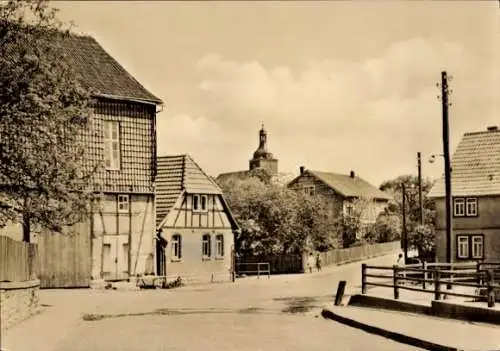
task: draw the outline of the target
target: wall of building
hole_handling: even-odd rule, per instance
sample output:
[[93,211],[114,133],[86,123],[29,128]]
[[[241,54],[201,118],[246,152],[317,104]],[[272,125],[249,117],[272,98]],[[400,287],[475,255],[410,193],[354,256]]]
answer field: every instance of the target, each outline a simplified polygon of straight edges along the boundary
[[[496,261],[500,261],[500,215],[500,197],[478,197],[478,217],[453,217],[453,235],[451,249],[452,247],[452,260],[456,260],[456,251],[457,247],[456,240],[456,235],[461,234],[484,234],[484,254],[485,260]],[[436,209],[436,253],[438,262],[446,262],[446,230],[445,232],[446,216],[445,202],[444,198],[435,199]]]
[[334,192],[331,188],[319,180],[315,177],[306,173],[299,177],[294,183],[290,185],[290,188],[298,191],[302,191],[305,186],[314,186],[314,190],[315,194],[319,194],[324,196],[329,201],[330,209],[335,216],[340,216],[343,212],[343,206],[344,198],[338,194]]
[[95,208],[93,217],[92,262],[92,278],[97,279],[101,278],[112,280],[124,279],[139,274],[154,272],[154,255],[155,245],[154,241],[155,229],[154,221],[155,217],[153,196],[145,195],[129,194],[129,208],[125,211],[118,210],[117,194],[105,194],[100,206]]
[[[226,281],[231,280],[232,251],[234,247],[234,237],[233,232],[229,229],[212,229],[208,228],[186,229],[174,229],[168,228],[163,231],[162,236],[169,242],[165,249],[167,277],[174,279],[179,276],[188,283],[197,282]],[[172,237],[175,233],[181,235],[181,259],[177,260],[172,257]],[[211,252],[212,254],[210,258],[204,258],[202,254],[202,236],[209,233],[211,237]],[[216,241],[215,239],[218,234],[224,234],[224,257],[216,257]]]

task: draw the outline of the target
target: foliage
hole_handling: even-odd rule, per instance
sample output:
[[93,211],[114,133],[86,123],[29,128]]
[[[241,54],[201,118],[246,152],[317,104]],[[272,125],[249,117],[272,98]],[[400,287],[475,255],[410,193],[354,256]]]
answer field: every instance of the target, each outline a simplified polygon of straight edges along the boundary
[[[91,114],[89,93],[77,83],[77,77],[68,64],[57,38],[63,39],[70,34],[65,25],[57,20],[56,13],[45,0],[37,0],[29,2],[11,0],[0,3],[0,197],[0,227],[12,222],[23,222],[26,234],[32,227],[61,232],[63,227],[81,221],[88,213],[88,204],[92,197],[91,180],[94,168],[86,167],[84,137],[85,131],[89,124]],[[29,241],[29,235],[25,235],[25,240]]]
[[365,237],[369,242],[374,243],[379,243],[388,242],[396,240],[400,238],[401,228],[401,222],[399,217],[395,213],[391,212],[389,205],[387,209],[383,211],[385,212],[380,213],[375,222],[369,229]]
[[417,248],[420,256],[428,256],[434,251],[435,247],[435,232],[434,227],[427,224],[422,225],[417,225],[412,232],[412,235],[408,235],[408,244],[413,247]]
[[409,245],[419,250],[419,256],[434,250],[434,229],[436,218],[436,211],[434,201],[426,196],[433,184],[429,179],[422,179],[422,191],[423,199],[424,219],[423,228],[420,224],[420,211],[418,195],[418,177],[409,175],[404,175],[385,182],[380,187],[381,190],[387,191],[393,193],[394,201],[388,210],[398,217],[402,224],[402,195],[401,184],[404,184],[406,188],[406,225]]
[[362,237],[365,229],[366,229],[362,222],[362,218],[370,200],[362,198],[351,200],[348,205],[348,211],[344,217],[343,222],[342,232],[343,234],[342,239],[343,247],[346,248],[351,247],[358,239],[358,237]]
[[310,247],[320,250],[325,250],[331,248],[337,240],[334,231],[334,221],[326,201],[316,196],[312,197],[307,195],[270,182],[266,183],[254,177],[243,180],[229,180],[221,183],[226,199],[240,226],[242,232],[236,237],[235,244],[236,252],[249,251],[256,254],[283,253],[299,253]]

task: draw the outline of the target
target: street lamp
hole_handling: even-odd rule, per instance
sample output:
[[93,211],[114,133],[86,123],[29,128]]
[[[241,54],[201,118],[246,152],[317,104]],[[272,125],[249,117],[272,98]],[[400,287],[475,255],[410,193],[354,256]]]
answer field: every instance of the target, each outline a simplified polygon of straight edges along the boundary
[[435,162],[435,158],[438,156],[444,157],[444,155],[442,154],[433,154],[431,155],[430,155],[429,159],[429,163],[433,163]]

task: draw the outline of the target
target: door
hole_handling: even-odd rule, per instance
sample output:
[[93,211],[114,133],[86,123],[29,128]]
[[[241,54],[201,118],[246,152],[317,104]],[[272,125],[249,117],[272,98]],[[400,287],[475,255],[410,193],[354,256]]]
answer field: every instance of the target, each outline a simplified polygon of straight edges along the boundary
[[128,278],[129,264],[129,249],[128,236],[124,235],[105,235],[103,239],[104,240],[103,247],[103,278],[106,280],[123,280]]

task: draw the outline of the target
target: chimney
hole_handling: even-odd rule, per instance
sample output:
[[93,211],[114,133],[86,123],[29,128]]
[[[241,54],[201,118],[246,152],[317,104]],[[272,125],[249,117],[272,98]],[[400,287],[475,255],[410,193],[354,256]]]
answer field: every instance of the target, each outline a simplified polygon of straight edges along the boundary
[[302,175],[304,173],[305,167],[304,166],[300,166],[299,170],[300,168],[300,174]]
[[355,178],[355,173],[352,169],[350,172],[350,176],[351,178]]
[[498,130],[498,126],[489,126],[488,128],[487,126],[487,131],[492,132],[492,131],[496,131]]

